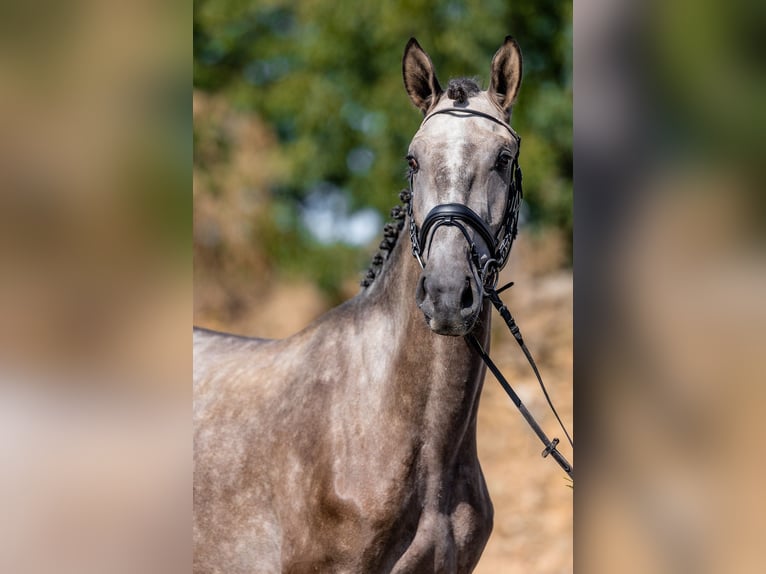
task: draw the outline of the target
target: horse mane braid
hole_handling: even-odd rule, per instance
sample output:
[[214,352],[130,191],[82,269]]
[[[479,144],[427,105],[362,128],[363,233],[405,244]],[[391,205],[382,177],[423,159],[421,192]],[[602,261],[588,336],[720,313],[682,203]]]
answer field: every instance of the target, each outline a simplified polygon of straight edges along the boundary
[[447,90],[447,97],[459,104],[466,103],[468,97],[478,94],[481,90],[475,80],[468,78],[459,78],[455,79],[450,79]]
[[[374,256],[366,273],[360,284],[364,288],[369,287],[372,283],[381,269],[383,264],[396,244],[401,231],[403,228],[407,210],[403,205],[395,205],[391,210],[390,214],[393,220],[385,224],[383,229],[384,237],[380,244],[378,253]],[[410,193],[408,189],[403,189],[399,195],[401,202],[406,205],[410,199]]]

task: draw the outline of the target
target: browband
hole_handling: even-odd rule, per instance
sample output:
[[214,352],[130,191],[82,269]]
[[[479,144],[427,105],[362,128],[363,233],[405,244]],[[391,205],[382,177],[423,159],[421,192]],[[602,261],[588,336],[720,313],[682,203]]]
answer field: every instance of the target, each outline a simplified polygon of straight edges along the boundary
[[520,141],[520,137],[508,123],[489,114],[476,110],[471,109],[449,108],[445,108],[433,112],[425,117],[421,124],[421,127],[430,119],[434,116],[440,114],[446,114],[457,117],[479,116],[498,124],[507,129],[516,140]]

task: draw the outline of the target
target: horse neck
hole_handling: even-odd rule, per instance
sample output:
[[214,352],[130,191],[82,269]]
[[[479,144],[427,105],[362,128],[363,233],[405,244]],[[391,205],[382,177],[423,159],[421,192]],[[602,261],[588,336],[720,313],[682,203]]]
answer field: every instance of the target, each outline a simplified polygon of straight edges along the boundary
[[[463,338],[437,335],[429,329],[420,310],[415,303],[415,293],[421,270],[410,249],[410,244],[404,236],[399,238],[377,279],[363,296],[363,313],[385,323],[383,328],[376,331],[385,333],[386,340],[372,339],[377,347],[374,352],[387,354],[388,373],[379,389],[387,406],[386,411],[405,425],[428,434],[428,443],[435,449],[454,455],[456,445],[467,444],[475,451],[475,429],[478,400],[484,377],[484,366],[480,359],[472,352]],[[489,341],[490,323],[489,308],[485,305],[473,334],[486,347]]]

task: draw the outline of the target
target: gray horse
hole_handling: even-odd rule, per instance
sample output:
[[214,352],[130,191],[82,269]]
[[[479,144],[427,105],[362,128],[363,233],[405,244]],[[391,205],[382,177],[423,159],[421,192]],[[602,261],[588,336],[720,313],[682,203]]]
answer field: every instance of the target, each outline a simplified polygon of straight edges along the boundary
[[[358,295],[323,315],[304,330],[284,340],[254,339],[200,329],[194,331],[194,570],[196,574],[339,572],[348,573],[469,573],[475,568],[492,529],[493,510],[477,455],[476,420],[485,367],[460,336],[471,333],[487,348],[490,334],[490,305],[483,305],[484,264],[495,254],[492,238],[509,232],[506,214],[519,141],[507,123],[521,80],[521,55],[517,43],[509,36],[492,59],[489,89],[483,92],[471,79],[452,80],[446,92],[441,89],[429,57],[413,38],[407,44],[403,60],[404,84],[410,99],[426,116],[408,150],[411,187],[396,227],[387,230],[383,252]],[[474,215],[459,215],[466,225],[453,225],[444,218],[429,227],[426,215],[443,205],[463,205]],[[419,257],[412,257],[412,243],[396,236],[400,229],[409,230]]]

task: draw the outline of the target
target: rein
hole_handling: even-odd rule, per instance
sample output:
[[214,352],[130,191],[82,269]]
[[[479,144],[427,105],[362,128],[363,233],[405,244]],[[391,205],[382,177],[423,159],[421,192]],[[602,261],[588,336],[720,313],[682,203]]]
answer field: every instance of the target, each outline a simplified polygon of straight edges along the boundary
[[[470,333],[464,337],[468,344],[481,358],[500,384],[545,447],[541,454],[544,459],[550,454],[569,477],[574,480],[573,467],[558,450],[559,439],[555,438],[551,441],[528,410],[512,387],[472,333]],[[509,311],[500,298],[497,291],[493,289],[484,295],[490,300],[498,311],[524,353],[536,376],[547,402],[568,440],[572,448],[574,448],[572,440],[551,400],[543,382],[536,364],[522,337],[519,329]],[[512,283],[503,288],[503,289],[512,285]]]
[[[522,196],[522,176],[518,161],[521,139],[508,123],[483,112],[462,108],[449,108],[436,111],[425,117],[421,126],[438,113],[461,118],[476,116],[490,120],[507,129],[518,145],[511,165],[512,175],[509,184],[503,222],[497,233],[493,234],[486,222],[465,204],[449,203],[437,205],[426,216],[419,231],[415,223],[412,211],[414,192],[413,184],[414,174],[409,177],[410,196],[406,211],[410,221],[410,236],[413,254],[422,268],[426,267],[422,258],[423,247],[427,245],[428,238],[441,226],[456,226],[468,242],[471,258],[484,292],[484,297],[489,299],[503,319],[525,355],[536,376],[548,404],[572,447],[573,442],[550,398],[535,362],[524,342],[519,329],[510,312],[498,295],[513,283],[496,290],[499,273],[507,263],[511,248],[518,231],[518,219]],[[529,425],[544,445],[543,459],[550,455],[573,480],[573,467],[558,450],[559,438],[550,440],[474,335],[470,333],[464,337],[469,346],[476,352],[496,378]],[[488,258],[480,259],[476,245],[467,228],[472,229],[485,243],[490,253]]]

